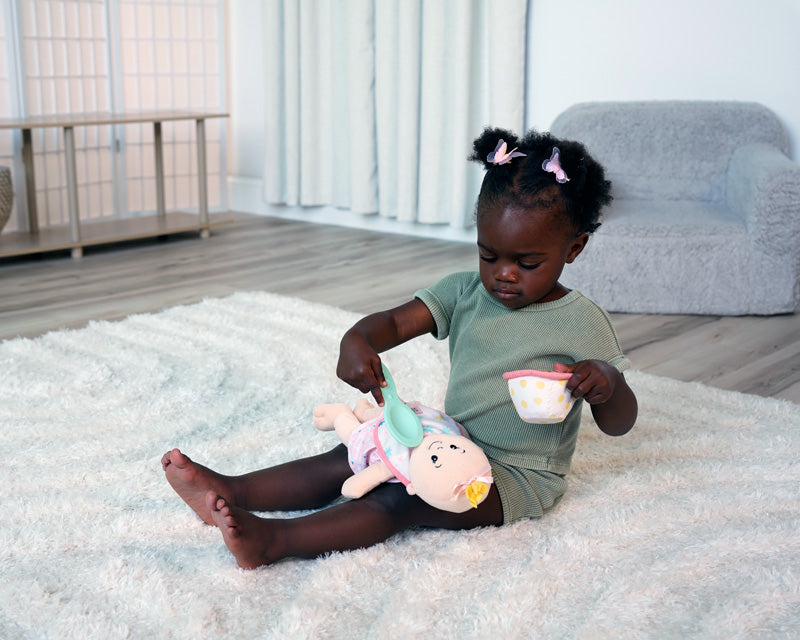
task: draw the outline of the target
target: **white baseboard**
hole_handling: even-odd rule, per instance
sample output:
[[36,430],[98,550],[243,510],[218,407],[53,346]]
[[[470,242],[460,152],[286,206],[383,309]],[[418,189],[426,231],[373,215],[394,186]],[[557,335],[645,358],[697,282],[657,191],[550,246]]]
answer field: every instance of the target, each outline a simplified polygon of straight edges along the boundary
[[373,215],[356,214],[349,211],[328,206],[306,207],[267,204],[262,200],[262,180],[255,178],[229,176],[228,183],[231,210],[237,212],[346,227],[364,229],[381,232],[463,242],[473,244],[476,240],[475,228],[458,229],[445,225],[433,225],[398,221],[394,219]]

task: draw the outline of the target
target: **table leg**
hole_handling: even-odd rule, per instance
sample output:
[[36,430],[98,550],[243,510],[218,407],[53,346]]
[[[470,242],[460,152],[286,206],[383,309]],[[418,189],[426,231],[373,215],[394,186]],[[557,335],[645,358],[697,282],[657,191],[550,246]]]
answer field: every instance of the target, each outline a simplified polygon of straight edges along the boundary
[[163,155],[162,132],[162,122],[154,122],[154,139],[155,161],[156,192],[157,200],[157,214],[159,221],[163,224],[165,220],[165,197],[164,178]]
[[199,205],[200,221],[203,226],[201,230],[201,237],[208,238],[210,233],[208,205],[207,186],[206,144],[205,138],[204,119],[196,119],[196,133],[197,155],[198,175]]
[[82,257],[83,253],[80,243],[79,207],[74,136],[74,130],[72,126],[65,126],[64,131],[65,157],[68,200],[70,221],[71,239],[75,245],[72,249],[72,258],[78,258]]
[[25,177],[26,200],[28,221],[28,233],[38,233],[38,216],[36,198],[36,190],[31,129],[22,129],[22,154]]

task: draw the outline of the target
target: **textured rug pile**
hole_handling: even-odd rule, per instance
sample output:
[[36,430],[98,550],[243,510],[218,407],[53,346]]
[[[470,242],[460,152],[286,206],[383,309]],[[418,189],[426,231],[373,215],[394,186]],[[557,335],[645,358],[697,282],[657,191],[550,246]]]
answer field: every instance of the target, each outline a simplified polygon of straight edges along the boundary
[[[310,410],[318,402],[353,401],[359,396],[334,376],[339,337],[358,316],[341,310],[263,293],[242,293],[156,313],[0,344],[0,637],[5,638],[556,638],[784,638],[800,636],[800,406],[631,372],[627,375],[641,402],[638,426],[622,439],[603,436],[586,413],[566,498],[542,520],[468,532],[409,531],[373,548],[308,560],[290,560],[252,571],[239,570],[216,529],[202,524],[165,482],[158,459],[176,445],[195,459],[226,473],[240,473],[331,448],[337,438],[313,429]],[[403,396],[441,407],[448,369],[446,345],[425,337],[384,355]]]

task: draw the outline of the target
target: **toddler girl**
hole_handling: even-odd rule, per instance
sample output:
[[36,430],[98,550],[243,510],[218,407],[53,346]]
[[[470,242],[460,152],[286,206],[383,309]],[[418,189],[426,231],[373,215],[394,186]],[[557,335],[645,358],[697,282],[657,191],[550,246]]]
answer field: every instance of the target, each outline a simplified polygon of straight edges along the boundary
[[[327,453],[240,476],[224,476],[193,462],[176,449],[161,459],[169,483],[206,523],[217,525],[240,566],[250,568],[288,557],[316,557],[329,551],[368,547],[412,526],[464,529],[542,516],[562,497],[577,437],[583,400],[589,403],[597,426],[608,435],[622,435],[631,429],[637,417],[637,401],[621,372],[628,364],[606,313],[590,300],[557,282],[565,265],[576,259],[599,224],[600,209],[610,201],[610,186],[601,167],[580,144],[531,131],[520,141],[508,130],[488,129],[475,141],[472,159],[484,163],[486,173],[476,205],[479,271],[451,274],[399,307],[364,317],[344,334],[336,373],[343,380],[382,403],[381,387],[385,386],[379,353],[429,332],[439,339],[449,338],[451,369],[444,411],[463,426],[490,459],[494,484],[479,507],[460,514],[435,509],[393,482],[383,484],[361,498],[341,503],[295,519],[263,519],[249,511],[314,509],[328,505],[339,496],[340,486],[352,474],[344,444]],[[530,425],[517,417],[502,373],[525,368],[573,373],[567,385],[576,402],[562,424]]]

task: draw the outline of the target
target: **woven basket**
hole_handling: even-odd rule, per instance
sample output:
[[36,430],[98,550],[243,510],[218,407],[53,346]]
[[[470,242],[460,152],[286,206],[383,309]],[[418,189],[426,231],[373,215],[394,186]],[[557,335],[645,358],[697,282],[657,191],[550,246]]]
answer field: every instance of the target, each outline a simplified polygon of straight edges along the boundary
[[0,166],[0,232],[8,220],[12,209],[13,201],[13,192],[11,176],[11,172],[9,168]]

